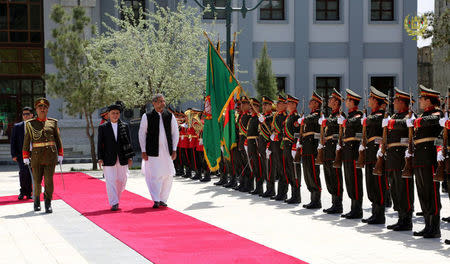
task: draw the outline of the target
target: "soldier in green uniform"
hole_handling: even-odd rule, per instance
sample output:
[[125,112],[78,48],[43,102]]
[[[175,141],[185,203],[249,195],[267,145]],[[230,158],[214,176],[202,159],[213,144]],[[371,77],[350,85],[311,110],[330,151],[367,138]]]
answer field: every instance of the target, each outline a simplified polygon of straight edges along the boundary
[[242,112],[239,121],[239,135],[238,148],[243,167],[243,171],[239,179],[239,185],[234,188],[242,192],[247,192],[251,190],[249,185],[250,183],[250,174],[251,176],[249,160],[245,148],[246,148],[247,134],[247,130],[249,121],[251,117],[250,112],[249,114],[250,108],[249,99],[245,96],[240,97],[241,105],[241,110]]
[[262,99],[263,107],[263,113],[259,117],[260,124],[259,125],[259,132],[258,151],[261,159],[262,175],[266,182],[266,191],[260,196],[265,197],[270,197],[275,195],[275,184],[274,177],[271,177],[272,159],[270,153],[270,137],[272,133],[271,125],[273,121],[272,109],[273,101],[269,98],[263,95]]
[[[257,114],[259,114],[254,110],[260,108],[260,102],[255,98],[251,98],[252,109],[250,109],[251,117],[248,123],[247,130],[247,144],[248,148],[246,149],[248,158],[250,162],[249,166],[251,166],[251,174],[249,186],[249,192],[254,195],[258,195],[263,193],[263,181],[261,165],[261,160],[258,151],[258,143],[257,145],[259,130],[259,122]],[[257,188],[253,189],[253,188],[255,182]]]
[[[34,211],[40,211],[40,199],[42,178],[44,177],[45,190],[44,194],[45,204],[45,209],[46,213],[52,213],[51,203],[53,191],[53,176],[57,162],[62,163],[63,157],[63,148],[59,130],[56,119],[50,118],[47,117],[48,111],[50,104],[48,100],[44,98],[40,98],[35,103],[35,108],[37,113],[37,117],[26,122],[26,128],[23,147],[24,164],[30,164],[30,158],[34,182]],[[30,151],[30,143],[32,147],[31,154]]]

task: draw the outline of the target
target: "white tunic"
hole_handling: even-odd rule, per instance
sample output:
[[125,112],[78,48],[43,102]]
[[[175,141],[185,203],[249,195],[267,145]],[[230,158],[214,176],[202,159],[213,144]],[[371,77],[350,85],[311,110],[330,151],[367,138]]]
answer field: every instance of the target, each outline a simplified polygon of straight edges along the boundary
[[[159,155],[155,157],[151,157],[149,156],[147,161],[142,160],[142,172],[145,176],[149,191],[154,201],[167,201],[170,191],[172,183],[172,178],[175,173],[174,164],[168,149],[168,144],[162,118],[161,113],[157,113],[160,115],[159,124]],[[144,153],[146,149],[146,143],[148,123],[147,115],[143,114],[140,125],[139,134],[139,139],[141,150]],[[178,126],[175,118],[172,114],[171,126],[172,148],[173,152],[177,150],[179,135]]]

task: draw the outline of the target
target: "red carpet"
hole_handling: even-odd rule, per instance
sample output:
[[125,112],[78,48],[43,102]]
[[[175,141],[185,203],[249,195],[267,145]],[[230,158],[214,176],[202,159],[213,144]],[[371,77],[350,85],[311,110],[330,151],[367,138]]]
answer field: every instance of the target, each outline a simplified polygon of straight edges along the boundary
[[[32,199],[24,200],[26,199],[20,200],[18,200],[18,195],[13,195],[11,196],[4,196],[0,197],[0,206],[5,205],[9,205],[27,203],[32,203],[33,201]],[[53,200],[58,200],[60,199],[58,195],[54,194],[53,195]],[[44,200],[43,195],[42,193],[40,197],[41,202]],[[41,206],[43,206],[42,203]]]
[[126,191],[122,195],[120,204],[121,210],[117,212],[111,212],[107,200],[105,183],[99,180],[82,173],[65,173],[64,177],[67,190],[63,191],[60,177],[54,177],[55,191],[69,205],[103,229],[144,256],[152,262],[158,264],[168,263],[172,264],[189,263],[198,264],[202,263],[213,264],[247,263],[251,264],[258,263],[306,263],[293,257],[264,246],[169,208],[157,210],[150,208],[153,203],[149,200],[133,193]]

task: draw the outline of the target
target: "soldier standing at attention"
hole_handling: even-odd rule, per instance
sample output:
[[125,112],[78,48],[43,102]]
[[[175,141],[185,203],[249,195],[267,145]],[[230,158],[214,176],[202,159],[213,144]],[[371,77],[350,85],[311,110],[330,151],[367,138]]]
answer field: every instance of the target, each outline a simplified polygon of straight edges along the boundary
[[[45,190],[44,194],[45,204],[45,213],[52,213],[51,202],[54,188],[53,183],[53,176],[57,162],[61,164],[63,160],[63,148],[59,130],[56,119],[47,117],[48,111],[50,104],[48,100],[44,98],[40,98],[34,104],[37,113],[37,117],[27,121],[23,148],[23,156],[25,164],[30,164],[30,157],[33,175],[34,185],[34,211],[41,211],[40,200],[42,177],[44,181]],[[31,156],[30,153],[30,143],[32,147]]]
[[311,196],[311,200],[309,204],[302,205],[305,209],[316,209],[321,208],[321,193],[320,166],[315,164],[315,160],[317,156],[318,141],[315,136],[320,132],[320,126],[318,123],[320,116],[320,110],[323,100],[315,91],[314,91],[309,103],[310,113],[303,119],[304,128],[301,145],[302,145],[302,162],[304,175],[306,184]]
[[344,146],[337,145],[337,149],[342,147],[342,160],[344,168],[345,182],[348,195],[351,200],[351,211],[341,216],[350,219],[355,219],[362,218],[363,213],[362,208],[363,191],[362,184],[362,170],[355,167],[359,154],[360,139],[356,137],[356,133],[361,133],[362,129],[361,120],[363,113],[358,108],[359,103],[362,98],[357,94],[349,89],[346,89],[347,95],[345,102],[345,104],[348,110],[348,118],[346,119],[342,116],[338,116],[338,124],[342,125],[344,129]]
[[337,139],[339,131],[339,126],[337,122],[342,101],[342,95],[334,88],[333,91],[328,101],[328,106],[332,112],[326,120],[319,119],[319,124],[325,127],[325,146],[319,146],[319,148],[324,147],[324,157],[323,166],[327,188],[328,192],[332,195],[332,205],[329,209],[324,209],[323,212],[330,214],[342,213],[342,197],[343,187],[342,168],[333,168],[333,161],[335,160],[336,152]]
[[[263,182],[261,166],[261,160],[258,151],[258,144],[257,146],[259,127],[259,122],[258,118],[257,113],[253,108],[259,109],[261,103],[255,98],[251,98],[251,103],[253,107],[250,109],[251,117],[248,123],[247,132],[247,146],[248,144],[247,153],[248,157],[250,161],[250,165],[252,169],[249,186],[249,192],[254,195],[258,195],[263,193]],[[253,187],[256,181],[256,187],[254,190]]]
[[[371,110],[371,114],[362,119],[362,125],[366,127],[366,134],[367,140],[365,160],[365,172],[366,188],[368,195],[368,197],[372,204],[372,216],[361,221],[368,224],[385,224],[385,207],[386,177],[385,172],[381,175],[374,175],[373,170],[377,160],[377,156],[381,155],[381,151],[379,143],[383,134],[382,122],[385,110],[380,108],[386,98],[387,98],[387,95],[377,90],[371,86],[368,101],[368,105]],[[360,151],[362,146],[361,144]]]
[[270,197],[275,195],[274,177],[272,177],[271,173],[272,165],[272,160],[271,155],[267,153],[270,147],[270,138],[272,131],[271,125],[273,121],[272,108],[273,101],[269,98],[265,96],[262,97],[263,109],[263,115],[258,116],[260,121],[259,128],[258,151],[261,159],[262,175],[266,182],[266,191],[260,196],[265,197]]
[[250,170],[249,165],[250,167],[249,161],[246,150],[247,138],[247,130],[249,121],[251,117],[249,113],[250,108],[249,99],[245,96],[240,97],[241,105],[241,110],[242,112],[239,121],[239,135],[238,148],[243,167],[243,171],[239,180],[239,185],[234,188],[242,192],[246,192],[250,191],[249,185],[250,179]]
[[405,165],[405,161],[404,154],[409,144],[400,142],[402,138],[408,138],[408,129],[405,124],[405,120],[410,110],[409,106],[411,98],[409,94],[395,88],[394,103],[394,109],[396,113],[389,119],[383,119],[382,127],[387,126],[388,128],[386,158],[386,174],[391,186],[391,192],[394,208],[393,208],[398,214],[398,219],[397,223],[387,226],[387,228],[396,231],[408,231],[412,230],[412,213],[414,209],[414,188],[412,176],[409,178],[402,178],[402,170]]

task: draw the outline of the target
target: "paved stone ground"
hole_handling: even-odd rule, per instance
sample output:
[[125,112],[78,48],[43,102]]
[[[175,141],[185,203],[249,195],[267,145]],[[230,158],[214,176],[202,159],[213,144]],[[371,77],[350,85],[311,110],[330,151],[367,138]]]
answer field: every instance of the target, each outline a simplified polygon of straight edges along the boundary
[[[182,178],[175,178],[169,206],[186,214],[262,244],[311,263],[448,263],[450,258],[450,246],[442,244],[444,238],[450,238],[450,224],[442,223],[442,239],[433,239],[429,240],[413,237],[410,232],[397,232],[389,231],[383,226],[368,226],[357,220],[345,220],[337,216],[323,214],[321,210],[308,210],[298,206],[289,205],[215,186],[211,183],[202,183]],[[33,213],[31,204],[27,204],[0,206],[0,263],[150,263],[145,258],[82,216],[61,200],[53,202],[54,214]],[[0,166],[0,196],[15,195],[18,191],[18,178],[15,166]],[[145,181],[139,170],[132,170],[126,189],[150,199]],[[442,194],[443,205],[442,216],[450,216],[450,204],[447,194]],[[90,164],[70,164],[62,166],[65,172],[72,168],[81,169],[90,169]],[[390,208],[387,212],[387,224],[395,223],[397,214]],[[414,217],[414,230],[422,229],[424,224],[422,217]],[[305,187],[301,187],[303,204],[309,202],[309,195]],[[330,206],[330,197],[325,191],[322,198],[324,207]],[[367,217],[370,212],[368,199],[364,203],[364,213]],[[92,176],[101,178],[101,171],[86,171]],[[350,206],[349,200],[344,198],[344,207],[347,211]],[[416,211],[420,209],[416,200]],[[107,200],[104,208],[108,208]],[[209,245],[197,245],[201,247]]]

